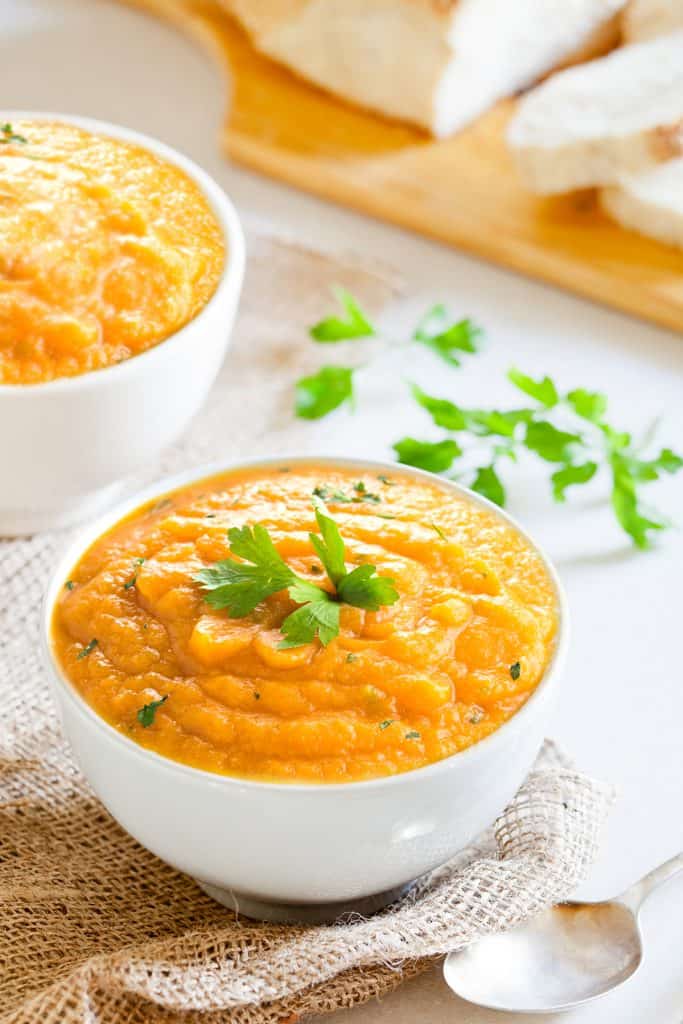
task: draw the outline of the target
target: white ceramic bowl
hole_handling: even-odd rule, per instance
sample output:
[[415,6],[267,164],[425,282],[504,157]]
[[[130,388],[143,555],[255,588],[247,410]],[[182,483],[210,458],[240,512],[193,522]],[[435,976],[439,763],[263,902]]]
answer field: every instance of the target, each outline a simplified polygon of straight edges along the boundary
[[182,434],[203,403],[224,359],[242,286],[245,258],[244,237],[236,210],[221,188],[193,161],[165,145],[138,132],[104,122],[61,114],[5,111],[1,120],[10,122],[25,118],[69,122],[92,132],[135,143],[182,169],[201,189],[222,228],[226,245],[226,266],[213,297],[192,321],[155,347],[120,364],[89,373],[34,385],[0,386],[0,536],[26,534],[79,521],[108,507],[124,479],[141,470]]
[[[542,743],[551,705],[561,673],[568,637],[567,607],[561,586],[552,565],[542,556],[557,590],[559,629],[554,655],[543,680],[520,711],[490,736],[462,752],[424,768],[377,780],[337,784],[274,784],[230,778],[187,767],[140,747],[101,719],[81,697],[61,671],[51,650],[50,625],[55,603],[71,569],[96,538],[137,507],[178,487],[239,466],[293,464],[313,460],[282,457],[206,467],[158,484],[89,527],[61,558],[47,591],[43,614],[42,637],[45,659],[66,732],[82,770],[107,808],[127,831],[166,862],[195,877],[211,895],[251,916],[280,920],[327,920],[348,909],[367,911],[383,905],[423,873],[447,861],[495,819],[524,779]],[[396,472],[396,464],[313,457],[316,462],[371,472]],[[486,507],[524,531],[493,504],[449,481],[441,480],[445,496],[455,493]],[[434,483],[437,477],[402,466],[400,471]]]

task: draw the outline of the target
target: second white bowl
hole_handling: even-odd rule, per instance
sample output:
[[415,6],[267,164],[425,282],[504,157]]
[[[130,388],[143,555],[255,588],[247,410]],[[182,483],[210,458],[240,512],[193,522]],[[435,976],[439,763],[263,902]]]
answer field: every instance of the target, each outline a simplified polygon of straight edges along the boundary
[[214,295],[197,316],[165,341],[123,363],[86,374],[28,386],[0,386],[0,536],[13,536],[69,525],[107,507],[125,479],[146,467],[183,433],[204,402],[218,372],[228,346],[242,286],[245,261],[244,237],[235,207],[217,183],[189,158],[141,133],[104,122],[61,114],[9,111],[2,114],[3,122],[28,118],[72,123],[85,130],[138,145],[182,169],[200,188],[223,230],[227,263]]

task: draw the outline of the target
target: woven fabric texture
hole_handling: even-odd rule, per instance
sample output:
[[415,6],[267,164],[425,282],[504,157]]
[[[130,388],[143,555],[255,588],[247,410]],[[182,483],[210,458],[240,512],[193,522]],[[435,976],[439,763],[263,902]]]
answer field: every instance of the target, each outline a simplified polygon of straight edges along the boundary
[[[209,899],[191,880],[162,863],[123,832],[97,801],[75,765],[61,733],[40,661],[38,635],[41,595],[57,555],[69,537],[62,533],[0,543],[0,1024],[274,1024],[350,1006],[384,994],[421,969],[433,958],[487,933],[512,926],[552,902],[567,897],[586,874],[594,858],[612,795],[610,787],[583,776],[548,743],[527,781],[491,831],[452,862],[431,875],[400,902],[377,916],[318,928],[264,925],[239,919]],[[340,281],[370,309],[379,309],[395,290],[390,278],[251,232],[250,266],[232,352],[208,403],[187,439],[165,457],[155,475],[212,459],[319,448],[324,429],[291,421],[291,382],[317,360],[302,329],[329,304],[329,284]]]

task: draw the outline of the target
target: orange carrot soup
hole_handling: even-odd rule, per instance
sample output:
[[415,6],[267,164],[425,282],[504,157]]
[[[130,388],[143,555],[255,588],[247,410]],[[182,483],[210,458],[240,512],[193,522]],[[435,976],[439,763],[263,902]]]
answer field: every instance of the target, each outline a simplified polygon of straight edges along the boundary
[[225,256],[222,231],[201,190],[183,171],[142,148],[65,123],[23,120],[0,125],[0,384],[21,385],[41,383],[110,366],[132,357],[163,341],[197,315],[215,291],[224,266]]
[[522,706],[539,683],[554,651],[558,616],[557,595],[544,562],[526,539],[493,511],[438,484],[397,471],[388,475],[304,463],[235,470],[190,485],[135,511],[92,545],[66,580],[54,613],[53,646],[62,670],[87,703],[114,728],[147,749],[196,768],[249,779],[289,782],[347,782],[391,775],[431,764],[466,748],[495,731]]

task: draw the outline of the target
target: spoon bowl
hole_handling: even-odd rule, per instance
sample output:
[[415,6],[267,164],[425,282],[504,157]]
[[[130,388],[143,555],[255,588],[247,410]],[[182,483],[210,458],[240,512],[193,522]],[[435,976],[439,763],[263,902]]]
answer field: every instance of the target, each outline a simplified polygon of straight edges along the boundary
[[642,957],[642,942],[636,918],[629,908],[618,902],[567,903],[554,906],[508,932],[489,936],[449,957],[444,969],[445,980],[462,998],[491,1009],[529,1013],[547,1012],[549,1007],[559,1011],[599,997],[629,978],[639,967]]
[[602,902],[567,902],[550,907],[535,917],[504,933],[491,935],[447,957],[444,966],[444,978],[451,989],[463,999],[489,1009],[522,1013],[543,1013],[564,1011],[604,995],[623,983],[637,971],[643,959],[642,939],[638,919],[640,907],[654,888],[683,869],[683,853],[654,870],[615,900]]

